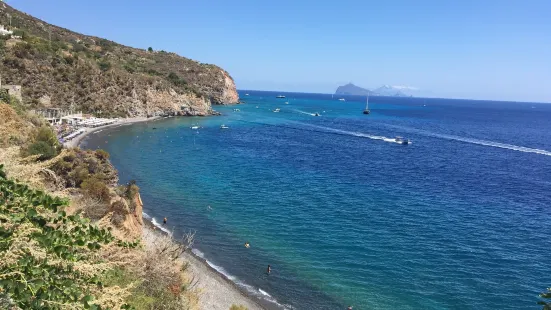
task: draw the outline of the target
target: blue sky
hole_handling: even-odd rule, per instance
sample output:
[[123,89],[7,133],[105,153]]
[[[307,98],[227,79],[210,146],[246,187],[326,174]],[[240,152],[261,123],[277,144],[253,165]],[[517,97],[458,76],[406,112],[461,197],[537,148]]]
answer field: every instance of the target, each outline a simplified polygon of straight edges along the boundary
[[159,1],[102,0],[88,1],[60,0],[43,1],[11,0],[6,3],[46,21],[75,31],[102,37],[133,47],[162,49],[204,62],[217,64],[230,72],[240,89],[253,89],[331,93],[340,85],[351,81],[360,86],[374,89],[384,84],[413,86],[421,89],[421,94],[442,97],[551,102],[551,0],[462,0],[386,0],[372,1],[362,0],[314,1],[304,0],[254,1],[167,0]]

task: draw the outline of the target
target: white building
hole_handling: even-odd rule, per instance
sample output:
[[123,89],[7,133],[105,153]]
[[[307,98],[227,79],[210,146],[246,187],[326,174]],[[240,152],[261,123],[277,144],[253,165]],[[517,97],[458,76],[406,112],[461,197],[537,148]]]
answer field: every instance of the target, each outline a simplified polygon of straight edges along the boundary
[[1,25],[0,26],[0,35],[12,35],[13,33],[13,31],[6,29],[5,26]]

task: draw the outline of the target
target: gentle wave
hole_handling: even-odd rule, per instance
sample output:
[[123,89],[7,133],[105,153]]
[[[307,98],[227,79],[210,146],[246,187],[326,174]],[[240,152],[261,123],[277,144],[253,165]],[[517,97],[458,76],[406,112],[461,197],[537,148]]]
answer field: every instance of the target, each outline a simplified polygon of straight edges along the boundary
[[144,212],[142,212],[143,216],[147,219],[150,220],[153,225],[162,231],[166,233],[170,236],[172,237],[173,233],[165,227],[159,223],[157,221],[155,218],[150,216]]
[[528,153],[533,153],[542,155],[551,156],[551,151],[526,147],[503,143],[492,141],[478,139],[444,134],[435,133],[419,129],[412,128],[400,126],[387,125],[390,127],[398,128],[414,133],[431,137],[457,141],[479,145],[499,148],[506,149]]
[[205,260],[208,265],[219,273],[223,275],[228,279],[240,287],[245,289],[249,294],[256,296],[274,304],[280,307],[285,310],[294,309],[288,305],[284,305],[280,303],[268,293],[260,288],[256,289],[252,286],[245,283],[235,276],[234,276],[229,273],[222,267],[217,265],[206,259],[204,253],[197,249],[192,249],[192,252],[197,256]]

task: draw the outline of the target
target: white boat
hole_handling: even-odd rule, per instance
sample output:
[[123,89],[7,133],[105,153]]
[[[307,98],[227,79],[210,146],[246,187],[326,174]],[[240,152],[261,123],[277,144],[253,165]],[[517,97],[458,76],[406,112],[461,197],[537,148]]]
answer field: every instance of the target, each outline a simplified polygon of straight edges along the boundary
[[280,112],[280,108],[276,108],[276,109],[272,111],[276,113]]
[[407,145],[411,143],[410,142],[408,139],[398,136],[395,138],[395,142],[403,145]]
[[343,98],[341,98],[337,100],[341,101],[345,101],[345,99]]
[[229,127],[223,124],[220,126],[220,129],[228,129]]
[[245,96],[249,96],[248,92],[246,95],[245,93]]
[[363,114],[370,114],[369,105],[369,96],[366,96],[366,106],[363,112]]
[[194,125],[196,126],[192,126],[191,128],[192,130],[196,130],[200,128],[201,127]]
[[232,111],[236,112],[240,112],[240,109],[235,109]]
[[285,96],[283,95],[279,95],[275,97],[281,99],[285,98]]
[[285,101],[285,104],[289,104],[288,100],[286,103]]

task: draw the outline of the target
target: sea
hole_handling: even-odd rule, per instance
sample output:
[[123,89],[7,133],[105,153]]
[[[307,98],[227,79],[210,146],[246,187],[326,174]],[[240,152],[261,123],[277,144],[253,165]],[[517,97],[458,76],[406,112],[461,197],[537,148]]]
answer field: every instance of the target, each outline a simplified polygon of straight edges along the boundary
[[[187,232],[195,232],[194,252],[253,298],[273,309],[345,309],[350,305],[356,309],[541,309],[538,295],[551,285],[551,104],[532,103],[388,97],[369,97],[370,115],[363,115],[366,97],[342,96],[321,94],[239,91],[244,104],[214,107],[223,115],[210,117],[175,117],[103,130],[88,137],[83,146],[108,151],[123,183],[135,179],[141,190],[145,216],[177,239]],[[409,146],[396,143],[396,135],[410,140]],[[158,224],[165,216],[168,220],[167,225]]]

